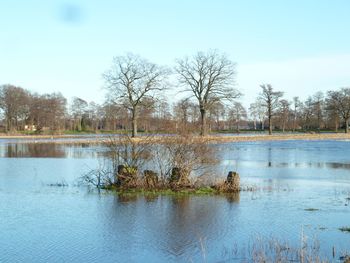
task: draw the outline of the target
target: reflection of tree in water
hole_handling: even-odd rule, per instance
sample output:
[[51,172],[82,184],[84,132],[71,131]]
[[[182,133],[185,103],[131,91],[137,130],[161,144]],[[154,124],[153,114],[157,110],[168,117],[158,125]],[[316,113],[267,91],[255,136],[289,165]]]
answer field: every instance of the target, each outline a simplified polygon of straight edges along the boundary
[[53,144],[8,144],[6,147],[4,155],[6,156],[4,157],[50,157],[61,158],[66,157],[66,153],[64,147],[65,146]]
[[123,203],[132,202],[136,201],[138,199],[138,195],[134,194],[117,194],[118,198],[117,199],[119,203]]
[[97,158],[100,154],[100,150],[86,145],[68,145],[48,143],[19,143],[17,144],[9,144],[2,146],[0,152],[0,156],[5,157],[12,157],[16,158],[27,157],[39,157],[43,158],[47,157],[54,158],[65,158],[69,157],[74,158],[84,158],[88,157],[93,158]]
[[272,149],[270,146],[268,149],[268,167],[272,167]]
[[154,251],[158,256],[162,254],[176,260],[186,258],[188,256],[201,257],[201,240],[206,244],[210,243],[212,239],[217,239],[224,236],[227,231],[227,227],[233,227],[226,225],[228,220],[230,221],[234,220],[237,206],[227,202],[239,202],[239,195],[217,196],[195,196],[191,195],[175,196],[153,195],[146,196],[140,195],[115,195],[110,201],[104,202],[106,206],[100,210],[99,219],[105,221],[102,225],[104,226],[102,235],[108,235],[106,246],[112,249],[120,249],[122,258],[124,252],[126,257],[130,256],[130,250],[141,250]]
[[222,226],[222,207],[215,201],[222,201],[222,197],[186,196],[182,197],[172,197],[165,219],[164,229],[162,229],[160,238],[166,243],[164,248],[166,252],[178,257],[189,252],[193,255],[196,249],[200,254],[201,247],[200,240],[207,240],[214,237],[216,238],[222,235],[222,231],[225,227]]
[[236,193],[230,193],[225,195],[226,199],[229,203],[238,203],[240,200],[240,193],[238,192]]
[[145,194],[144,197],[145,201],[148,202],[153,202],[157,200],[159,195],[157,194],[149,193],[151,194]]

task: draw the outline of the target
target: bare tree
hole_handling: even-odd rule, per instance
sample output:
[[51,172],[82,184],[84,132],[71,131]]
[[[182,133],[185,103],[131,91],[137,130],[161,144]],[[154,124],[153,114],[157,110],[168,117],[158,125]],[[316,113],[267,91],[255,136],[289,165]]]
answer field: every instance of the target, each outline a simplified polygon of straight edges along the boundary
[[269,127],[269,135],[273,134],[272,133],[272,117],[274,116],[276,108],[277,108],[279,103],[279,99],[283,96],[283,92],[278,91],[274,91],[271,85],[269,84],[265,84],[267,85],[263,85],[259,86],[262,88],[262,93],[260,94],[260,98],[263,102],[263,106],[266,108],[267,112],[268,121]]
[[109,130],[123,129],[126,130],[129,122],[129,113],[127,109],[122,105],[117,103],[114,101],[108,100],[110,101],[106,101],[102,108],[103,113],[104,117],[104,129]]
[[326,109],[327,119],[329,127],[334,127],[335,132],[338,132],[339,125],[341,117],[337,106],[337,102],[333,100],[329,97],[326,97],[325,104],[326,105],[325,108]]
[[329,91],[328,94],[328,104],[333,106],[339,113],[342,117],[344,121],[345,127],[345,133],[348,133],[349,129],[350,109],[350,88],[343,88],[338,91]]
[[239,132],[240,126],[240,124],[243,118],[247,118],[247,112],[246,110],[241,103],[237,102],[235,102],[231,108],[229,112],[230,118],[230,120],[233,120],[235,124],[236,128],[236,131]]
[[323,93],[319,91],[314,94],[312,98],[313,108],[313,113],[315,116],[316,120],[317,130],[320,131],[322,127],[322,124],[324,112],[324,95]]
[[160,67],[153,63],[151,63],[144,59],[136,55],[130,54],[123,56],[114,57],[112,67],[103,76],[106,82],[108,90],[114,95],[116,100],[122,103],[131,112],[132,118],[132,137],[137,137],[137,124],[139,109],[147,97],[154,97],[158,91],[164,90],[165,85],[162,85],[168,72],[165,68]]
[[188,118],[190,105],[190,101],[187,99],[183,99],[179,101],[174,105],[173,110],[177,121],[181,124],[183,128],[186,128],[188,122]]
[[234,63],[227,58],[224,54],[221,54],[216,51],[210,51],[206,53],[200,52],[190,58],[186,57],[186,58],[177,60],[177,65],[175,69],[179,77],[179,83],[185,87],[185,91],[189,91],[197,99],[201,117],[201,129],[200,134],[203,136],[207,134],[206,119],[206,115],[212,104],[219,101],[230,100],[236,99],[241,95],[234,87],[234,78],[235,74]]
[[250,115],[254,118],[254,129],[256,129],[256,118],[258,118],[260,122],[261,126],[260,125],[261,130],[264,130],[264,123],[266,115],[266,110],[263,104],[263,101],[259,98],[257,98],[255,102],[250,104],[249,111],[250,111]]
[[12,131],[14,125],[16,129],[19,129],[19,124],[20,122],[24,123],[25,119],[27,118],[29,113],[29,109],[30,93],[22,88],[11,85],[2,85],[0,88],[0,108],[4,111],[4,115],[6,120],[6,131]]
[[88,102],[80,98],[76,97],[74,97],[71,106],[71,112],[73,116],[75,124],[75,128],[78,132],[79,131],[85,130],[85,123],[88,116]]
[[32,95],[30,104],[29,111],[28,123],[35,126],[36,130],[40,132],[43,128],[47,128],[51,130],[60,130],[64,128],[64,124],[66,112],[66,100],[61,93],[53,93],[51,94],[42,94],[44,95],[34,94]]
[[299,97],[295,96],[297,97],[293,97],[293,132],[295,132],[298,116],[299,110],[298,110],[302,105],[300,104],[302,104],[299,99]]
[[302,126],[304,130],[310,129],[312,127],[313,111],[313,102],[311,97],[309,96],[301,105],[300,103],[301,112]]
[[219,101],[216,101],[218,102],[212,104],[210,108],[208,110],[209,129],[210,133],[213,129],[215,130],[219,130],[224,128],[225,112],[225,105]]
[[280,119],[280,123],[282,128],[282,132],[285,132],[286,126],[289,120],[290,110],[290,102],[284,99],[281,99],[279,103],[279,108],[278,112]]
[[89,128],[95,131],[96,131],[99,129],[102,117],[102,113],[101,106],[93,101],[90,101],[88,105],[87,111],[89,126]]

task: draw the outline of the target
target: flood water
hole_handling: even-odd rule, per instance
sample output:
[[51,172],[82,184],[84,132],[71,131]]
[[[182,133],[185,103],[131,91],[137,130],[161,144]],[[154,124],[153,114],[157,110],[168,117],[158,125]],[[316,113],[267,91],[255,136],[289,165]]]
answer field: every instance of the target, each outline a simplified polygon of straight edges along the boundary
[[[241,183],[246,186],[255,186],[258,190],[251,192],[244,192],[234,196],[121,196],[111,193],[91,191],[85,187],[78,185],[79,176],[99,165],[98,156],[105,150],[102,146],[38,144],[24,144],[0,140],[0,262],[206,262],[241,262],[245,257],[243,252],[253,243],[262,238],[267,240],[276,238],[293,246],[300,246],[301,232],[308,239],[317,241],[322,255],[331,258],[333,245],[336,249],[337,257],[343,252],[350,251],[350,233],[340,231],[339,227],[350,227],[350,141],[312,141],[244,142],[219,145],[221,155],[220,174],[224,177],[229,170],[237,170],[241,177]],[[69,185],[65,187],[54,186],[62,182]]]

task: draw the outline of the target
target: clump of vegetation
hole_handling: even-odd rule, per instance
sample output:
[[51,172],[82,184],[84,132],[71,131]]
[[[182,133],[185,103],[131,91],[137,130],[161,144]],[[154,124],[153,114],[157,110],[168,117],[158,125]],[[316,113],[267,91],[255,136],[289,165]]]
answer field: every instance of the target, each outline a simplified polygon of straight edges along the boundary
[[350,256],[346,255],[342,256],[341,255],[340,260],[343,261],[345,263],[350,263]]
[[[307,238],[302,235],[302,242],[300,246],[292,245],[285,241],[274,238],[258,238],[254,240],[247,246],[241,249],[240,250],[236,244],[233,248],[225,248],[223,255],[224,261],[235,262],[243,262],[264,263],[269,262],[273,263],[292,262],[311,263],[342,262],[349,263],[350,258],[343,253],[337,255],[334,250],[332,257],[324,255],[321,251],[319,240],[312,238]],[[340,261],[336,260],[337,257]]]
[[227,179],[218,183],[217,183],[213,186],[218,192],[229,193],[239,192],[241,190],[240,183],[240,178],[238,174],[238,173],[230,171],[227,176]]
[[68,187],[68,183],[64,180],[60,181],[62,182],[59,182],[47,184],[47,186],[54,187]]
[[319,211],[319,209],[315,208],[307,208],[303,210],[313,212],[315,211]]
[[150,136],[141,139],[133,138],[126,135],[111,138],[108,144],[109,151],[104,155],[105,159],[102,165],[98,169],[90,171],[82,177],[84,182],[99,188],[110,189],[114,189],[118,191],[128,191],[132,190],[141,191],[159,191],[170,190],[174,192],[179,192],[207,194],[211,194],[221,192],[231,193],[240,191],[239,175],[234,172],[230,172],[226,181],[214,184],[202,184],[201,177],[214,174],[212,168],[218,161],[215,147],[210,147],[209,141],[203,138],[199,139],[189,135],[166,137],[161,139]]
[[343,226],[345,227],[340,227],[339,230],[343,232],[349,232],[350,234],[350,227],[348,226]]

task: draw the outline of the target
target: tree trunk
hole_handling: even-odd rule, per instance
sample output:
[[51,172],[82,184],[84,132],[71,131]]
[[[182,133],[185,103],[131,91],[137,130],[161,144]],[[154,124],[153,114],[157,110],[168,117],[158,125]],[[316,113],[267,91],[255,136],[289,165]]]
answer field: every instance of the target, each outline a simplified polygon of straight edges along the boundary
[[269,131],[269,135],[272,135],[272,116],[270,116],[268,117]]
[[12,125],[11,120],[10,118],[7,118],[7,131],[11,131],[12,130],[12,126],[11,123]]
[[205,136],[207,134],[206,119],[206,110],[202,108],[200,109],[201,119],[201,129],[200,134],[201,136]]
[[345,120],[345,133],[348,133],[349,131],[349,118]]
[[272,135],[272,104],[270,101],[268,104],[268,119],[269,131],[269,135]]
[[338,120],[339,119],[335,118],[335,131],[337,134],[338,130]]
[[137,109],[135,106],[132,110],[132,138],[135,138],[137,135]]
[[293,120],[293,134],[295,132],[296,126],[296,115]]

